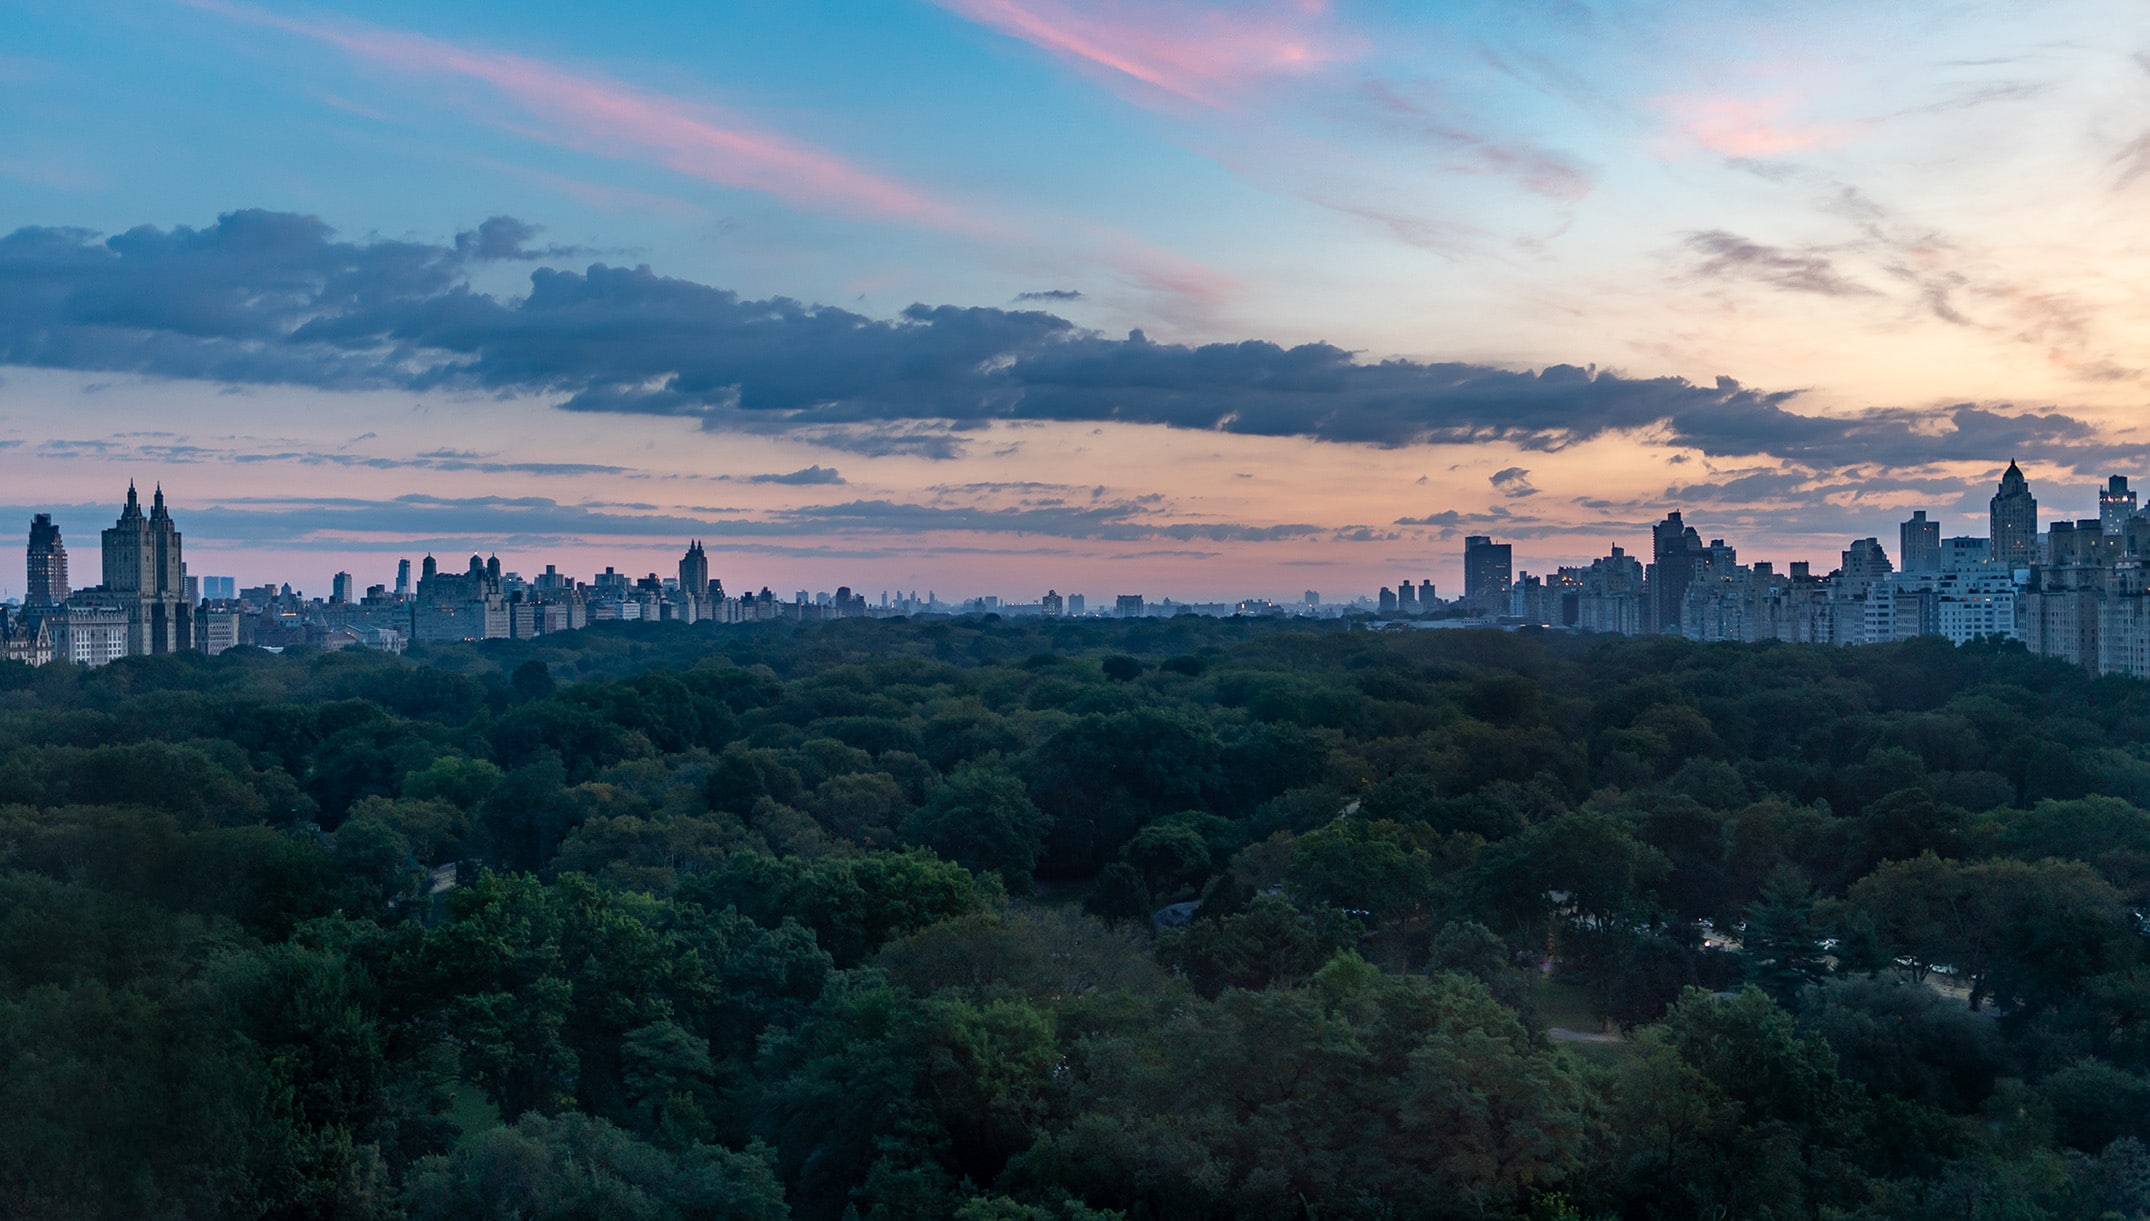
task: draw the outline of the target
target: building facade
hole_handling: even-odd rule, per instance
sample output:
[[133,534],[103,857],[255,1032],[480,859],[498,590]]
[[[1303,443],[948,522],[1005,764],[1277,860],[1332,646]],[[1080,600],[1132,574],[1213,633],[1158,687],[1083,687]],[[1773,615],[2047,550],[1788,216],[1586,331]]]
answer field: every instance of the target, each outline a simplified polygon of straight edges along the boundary
[[2012,570],[2026,568],[2038,560],[2037,502],[2017,464],[2012,460],[2000,480],[1998,490],[1988,503],[1992,560]]
[[49,514],[36,514],[30,527],[27,557],[27,579],[24,605],[31,608],[52,608],[65,603],[70,593],[67,552],[59,530]]
[[77,602],[119,611],[127,620],[126,655],[161,655],[193,649],[193,604],[187,599],[181,535],[169,513],[159,485],[148,513],[144,514],[132,483],[116,525],[102,532],[102,587],[70,599],[70,608]]
[[1464,601],[1473,609],[1490,613],[1501,613],[1507,611],[1513,580],[1512,544],[1494,542],[1489,536],[1468,536],[1465,541],[1464,566]]

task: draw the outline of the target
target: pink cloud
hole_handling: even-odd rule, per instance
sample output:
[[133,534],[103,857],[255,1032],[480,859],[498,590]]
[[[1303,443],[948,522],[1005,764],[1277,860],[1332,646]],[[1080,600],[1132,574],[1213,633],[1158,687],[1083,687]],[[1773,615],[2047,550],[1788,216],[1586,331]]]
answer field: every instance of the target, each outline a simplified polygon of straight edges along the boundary
[[1357,56],[1361,42],[1326,29],[1326,0],[1292,0],[1286,3],[1249,3],[1233,9],[1192,9],[1176,3],[1108,0],[1069,3],[1064,0],[934,0],[949,11],[1147,91],[1202,105],[1219,106],[1230,95],[1271,76],[1299,74]]
[[1105,248],[1101,261],[1123,276],[1150,291],[1174,296],[1201,312],[1216,309],[1244,290],[1242,285],[1231,276],[1205,264],[1125,234],[1110,232],[1100,235]]
[[1671,111],[1682,143],[1698,145],[1713,152],[1735,157],[1766,157],[1839,145],[1849,139],[1853,129],[1840,125],[1817,125],[1791,121],[1792,100],[1784,97],[1746,98],[1724,95],[1674,97],[1663,101],[1660,108]]
[[516,117],[490,116],[495,125],[583,152],[617,158],[645,158],[683,175],[718,185],[769,194],[805,208],[863,220],[890,221],[973,236],[986,235],[997,227],[909,186],[806,143],[751,126],[710,108],[521,56],[469,49],[422,36],[354,23],[319,24],[221,0],[185,0],[195,8],[328,44],[371,64],[407,74],[443,76],[482,84],[518,108]]

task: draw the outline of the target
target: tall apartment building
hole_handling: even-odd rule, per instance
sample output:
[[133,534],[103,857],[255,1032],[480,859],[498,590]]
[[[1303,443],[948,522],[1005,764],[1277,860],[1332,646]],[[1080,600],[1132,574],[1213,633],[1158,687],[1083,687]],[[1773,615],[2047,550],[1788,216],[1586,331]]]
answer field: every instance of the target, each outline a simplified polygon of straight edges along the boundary
[[1465,541],[1464,566],[1465,571],[1464,600],[1473,608],[1484,612],[1501,613],[1507,611],[1513,579],[1512,544],[1494,543],[1489,536],[1468,536]]
[[1673,633],[1682,632],[1682,614],[1688,588],[1705,562],[1707,551],[1695,530],[1684,523],[1680,511],[1674,510],[1652,529],[1652,561],[1647,574],[1649,583],[1651,620],[1648,630]]
[[2098,494],[2099,516],[2101,532],[2107,535],[2121,535],[2137,510],[2137,495],[2129,488],[2126,476],[2112,475]]
[[[121,656],[163,654],[193,650],[193,603],[188,600],[181,537],[169,513],[160,486],[156,489],[150,511],[144,514],[132,483],[116,525],[102,532],[102,586],[69,597],[66,632],[73,637],[79,628],[86,642],[79,651],[71,641],[65,652],[109,660],[110,645],[106,637],[112,613],[123,617],[127,628]],[[100,661],[84,661],[80,664],[104,664]]]
[[65,603],[70,593],[67,551],[59,530],[49,514],[36,514],[30,528],[27,555],[27,579],[24,605],[28,608],[51,608]]
[[1918,510],[1900,526],[1899,569],[1908,574],[1939,572],[1942,567],[1942,552],[1939,522],[1928,519],[1924,510]]
[[2017,464],[2011,461],[2000,481],[1998,489],[1989,504],[1990,537],[1993,560],[2012,570],[2026,568],[2038,560],[2037,502]]

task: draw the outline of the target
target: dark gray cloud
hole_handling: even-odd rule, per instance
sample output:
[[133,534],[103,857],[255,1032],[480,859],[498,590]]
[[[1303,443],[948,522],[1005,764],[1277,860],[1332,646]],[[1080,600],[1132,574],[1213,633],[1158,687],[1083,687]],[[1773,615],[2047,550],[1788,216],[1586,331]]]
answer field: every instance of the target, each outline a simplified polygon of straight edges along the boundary
[[1467,512],[1456,510],[1445,510],[1418,517],[1398,518],[1394,524],[1401,526],[1430,526],[1444,529],[1470,525],[1493,525],[1517,520],[1515,514],[1500,506],[1494,506],[1483,512]]
[[[249,210],[228,214],[207,229],[142,227],[109,237],[74,229],[26,228],[0,238],[0,364],[349,390],[389,388],[546,396],[570,410],[688,416],[713,429],[762,432],[853,452],[959,456],[969,433],[995,422],[1106,421],[1377,446],[1492,441],[1549,451],[1616,431],[1647,431],[1656,441],[1717,456],[1772,457],[1818,466],[2028,455],[2095,468],[2121,452],[2076,418],[1967,405],[1939,410],[1886,409],[1826,419],[1787,410],[1796,393],[1753,390],[1725,377],[1709,385],[1557,365],[1533,372],[1454,362],[1367,361],[1325,342],[1287,347],[1259,340],[1191,345],[1098,335],[1045,311],[913,305],[891,320],[780,298],[760,300],[639,268],[535,269],[527,296],[505,300],[475,290],[467,277],[482,259],[531,257],[529,227],[498,217],[450,247],[383,239],[343,241],[312,217]],[[1717,254],[1826,292],[1829,269],[1739,252],[1735,242]]]
[[[1230,523],[1156,523],[1143,517],[1152,510],[1145,497],[1096,505],[995,507],[925,505],[875,499],[806,507],[776,516],[770,524],[809,530],[845,529],[904,533],[938,531],[1037,534],[1066,538],[1124,541],[1167,539],[1179,541],[1273,541],[1325,534],[1333,528],[1309,524],[1253,525]],[[742,525],[747,530],[764,523]]]
[[841,485],[847,482],[836,469],[816,464],[803,469],[783,474],[761,474],[745,477],[748,483],[799,486],[822,485]]
[[1052,289],[1048,290],[1019,292],[1014,299],[1018,302],[1031,302],[1050,301],[1061,302],[1081,300],[1085,296],[1081,291],[1068,289]]
[[1720,229],[1690,234],[1686,245],[1704,257],[1695,274],[1710,279],[1734,278],[1753,279],[1784,289],[1830,296],[1875,296],[1877,292],[1842,275],[1828,256],[1812,250],[1798,251],[1762,244]]
[[530,245],[542,228],[509,216],[496,216],[485,221],[475,230],[458,234],[455,243],[456,253],[475,261],[528,261],[579,256],[589,252],[581,248],[570,246],[550,246],[534,249]]
[[1536,495],[1539,490],[1530,482],[1528,470],[1520,467],[1509,467],[1495,473],[1488,478],[1491,486],[1505,498],[1520,499]]
[[[880,499],[751,512],[730,507],[664,507],[642,502],[593,501],[565,502],[541,495],[444,496],[413,493],[386,499],[343,497],[226,497],[197,501],[184,482],[165,481],[180,529],[198,542],[322,550],[460,550],[542,546],[598,539],[693,537],[743,548],[824,540],[871,539],[885,551],[950,552],[946,537],[955,533],[982,536],[953,550],[1003,551],[1008,544],[988,540],[1021,538],[1024,553],[1047,551],[1056,542],[1159,543],[1270,542],[1322,536],[1352,542],[1361,527],[1327,527],[1301,523],[1274,525],[1162,519],[1156,497],[1137,497],[1080,506],[1059,504],[1004,507],[970,504],[926,504]],[[119,509],[114,503],[32,507],[29,512],[56,512],[64,531],[86,535],[110,522]]]
[[500,460],[468,451],[435,450],[409,457],[393,457],[332,451],[285,449],[253,449],[240,446],[206,446],[179,441],[143,442],[132,437],[172,434],[129,434],[107,439],[50,439],[38,444],[36,452],[40,458],[69,459],[88,457],[181,465],[226,462],[244,464],[291,463],[300,465],[380,470],[428,470],[490,474],[515,474],[540,476],[635,475],[630,468],[600,464]]

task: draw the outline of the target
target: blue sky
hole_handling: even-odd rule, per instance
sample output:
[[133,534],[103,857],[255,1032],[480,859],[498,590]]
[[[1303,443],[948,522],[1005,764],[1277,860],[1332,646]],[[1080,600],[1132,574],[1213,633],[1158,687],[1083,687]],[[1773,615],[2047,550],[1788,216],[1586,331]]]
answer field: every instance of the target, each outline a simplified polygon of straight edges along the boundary
[[[1674,506],[1758,556],[1820,559],[1924,506],[1969,533],[1998,468],[2019,457],[2051,510],[2081,512],[2105,470],[2141,471],[2150,149],[2150,16],[2139,4],[1203,4],[974,0],[873,3],[317,5],[15,0],[0,69],[0,267],[0,463],[22,509],[93,504],[124,477],[163,478],[195,517],[194,568],[311,581],[418,546],[523,548],[515,564],[664,563],[686,528],[728,539],[737,581],[1023,593],[1124,583],[1203,594],[1357,591],[1410,571],[1453,585],[1463,531],[1514,537],[1531,567],[1589,558]],[[540,270],[573,313],[523,307]],[[592,265],[651,268],[651,282],[580,279]],[[501,307],[459,328],[438,321],[475,296]],[[423,284],[364,278],[424,264]],[[778,298],[836,312],[731,307]],[[61,524],[83,538],[100,523],[82,509]],[[317,291],[330,266],[359,287]],[[813,468],[842,480],[770,481]],[[293,222],[218,225],[235,213]]]

